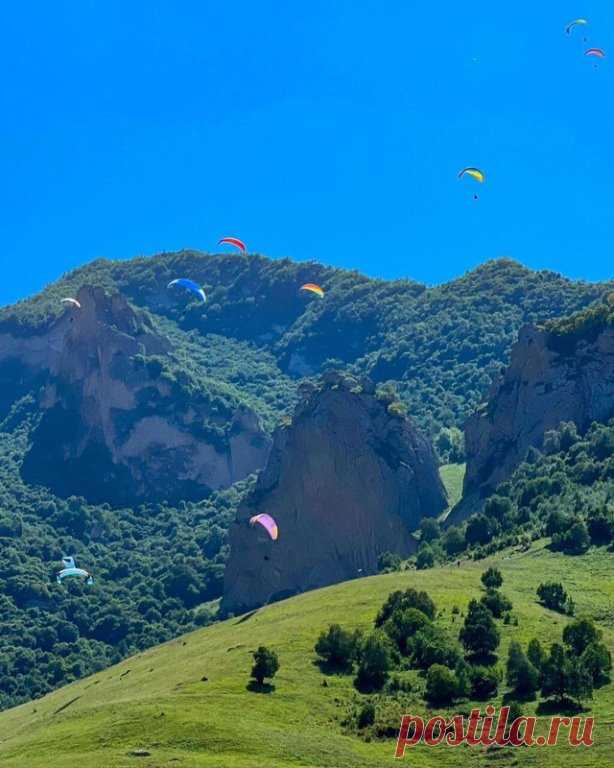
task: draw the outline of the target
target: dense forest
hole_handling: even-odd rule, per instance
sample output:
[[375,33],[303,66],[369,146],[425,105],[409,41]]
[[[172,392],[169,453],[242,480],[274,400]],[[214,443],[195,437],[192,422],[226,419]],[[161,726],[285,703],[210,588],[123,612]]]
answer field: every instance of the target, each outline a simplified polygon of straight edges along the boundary
[[[388,282],[316,264],[273,261],[257,256],[212,256],[188,251],[122,262],[97,261],[67,275],[36,296],[0,311],[0,334],[26,337],[50,325],[64,310],[59,299],[75,294],[81,285],[95,285],[124,294],[173,345],[169,362],[144,359],[142,364],[166,366],[168,376],[180,377],[182,398],[192,391],[221,405],[244,403],[255,409],[269,433],[291,413],[299,381],[335,366],[371,376],[378,384],[393,382],[416,423],[431,435],[449,458],[449,428],[458,428],[482,397],[505,359],[519,327],[525,322],[555,320],[604,299],[612,286],[573,282],[551,272],[534,273],[507,259],[489,263],[446,285],[431,288],[406,280]],[[146,504],[129,508],[89,504],[80,497],[61,498],[24,481],[21,469],[39,418],[37,377],[22,377],[8,360],[0,368],[0,707],[12,706],[212,619],[219,594],[227,552],[226,530],[253,477],[196,502]],[[498,493],[513,506],[516,523],[529,527],[544,524],[548,500],[536,493],[529,501],[515,490],[539,472],[549,479],[565,475],[565,504],[573,511],[576,496],[585,486],[579,478],[595,472],[607,488],[608,461],[592,453],[590,435],[570,455],[554,452],[520,468],[512,485]],[[94,585],[72,581],[58,586],[55,579],[63,555],[71,555],[94,576]],[[185,275],[203,284],[209,298],[206,305],[166,291],[168,281]],[[298,287],[306,281],[316,281],[327,291],[323,300],[299,293]],[[593,490],[594,502],[601,509],[608,499],[607,490]]]

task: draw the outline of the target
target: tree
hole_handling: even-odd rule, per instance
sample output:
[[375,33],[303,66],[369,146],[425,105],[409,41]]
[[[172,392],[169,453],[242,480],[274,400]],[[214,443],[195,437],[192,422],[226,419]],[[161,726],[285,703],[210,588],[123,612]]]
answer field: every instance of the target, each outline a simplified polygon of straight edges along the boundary
[[260,646],[253,654],[254,663],[251,672],[251,677],[255,679],[258,685],[262,686],[265,678],[273,678],[279,669],[279,663],[277,654],[265,646]]
[[609,545],[614,535],[614,520],[611,512],[607,506],[605,506],[598,510],[592,511],[589,515],[587,522],[587,526],[591,543],[596,546]]
[[585,648],[580,658],[580,661],[583,667],[591,676],[594,685],[598,685],[608,680],[610,672],[612,668],[612,659],[610,651],[603,643],[593,642]]
[[431,626],[419,631],[408,641],[408,650],[410,654],[412,666],[422,669],[427,669],[433,664],[441,664],[453,668],[462,658],[458,647],[450,642],[446,634],[441,629]]
[[381,627],[390,617],[397,610],[404,610],[410,608],[416,608],[424,613],[431,620],[435,619],[436,607],[433,601],[425,591],[418,591],[413,588],[410,588],[404,591],[397,590],[389,594],[387,599],[378,613],[375,622],[375,627]]
[[330,667],[342,670],[351,668],[353,660],[356,658],[358,646],[360,641],[360,633],[347,631],[338,624],[331,624],[327,630],[321,633],[315,646],[315,651],[325,662]]
[[444,706],[452,704],[458,693],[458,680],[454,672],[447,667],[440,664],[433,664],[428,670],[426,678],[425,695],[425,699],[431,704],[437,706]]
[[384,625],[384,630],[388,636],[395,644],[402,655],[406,655],[409,653],[408,642],[418,631],[422,630],[431,625],[430,619],[421,611],[415,608],[410,608],[403,610],[396,610]]
[[527,657],[530,662],[535,668],[538,671],[540,679],[540,684],[542,679],[543,670],[547,657],[538,639],[534,638],[529,642],[527,649]]
[[441,532],[440,526],[436,519],[432,518],[422,518],[420,525],[421,541],[429,543],[440,538]]
[[377,570],[381,573],[391,573],[400,570],[402,559],[398,554],[387,551],[379,555],[377,562]]
[[497,569],[493,567],[489,567],[486,571],[482,573],[481,580],[483,585],[488,589],[499,589],[503,583],[503,578],[501,572]]
[[485,606],[474,599],[469,604],[464,624],[460,631],[459,638],[468,653],[478,658],[483,658],[488,656],[496,650],[500,641],[500,636],[491,613]]
[[566,614],[569,601],[569,598],[562,584],[558,582],[546,582],[539,585],[537,589],[537,594],[540,601],[545,607]]
[[557,534],[564,533],[571,525],[570,517],[559,510],[553,510],[548,516],[545,529],[546,535],[551,537]]
[[529,660],[523,651],[519,642],[512,641],[509,648],[506,669],[508,685],[520,696],[526,696],[531,694],[539,689],[539,672]]
[[443,547],[447,554],[452,557],[462,552],[466,547],[464,534],[459,527],[451,526],[446,532],[443,538]]
[[492,519],[483,514],[478,514],[471,517],[468,522],[465,534],[466,545],[471,546],[477,544],[486,544],[490,542],[495,534],[498,524]]
[[510,499],[505,497],[495,494],[486,501],[484,508],[484,512],[487,517],[496,520],[499,524],[503,525],[512,518],[513,511],[513,507]]
[[564,644],[570,647],[577,656],[580,656],[590,644],[598,641],[601,636],[601,632],[596,628],[591,620],[587,618],[579,618],[565,627],[563,631],[563,640]]
[[475,699],[481,701],[487,700],[495,696],[498,690],[499,678],[496,669],[478,665],[470,667],[469,675],[471,687],[471,696]]
[[562,550],[574,554],[581,554],[585,552],[590,545],[590,539],[587,527],[583,520],[576,520],[566,532],[561,534],[557,534],[552,537],[552,547],[556,550]]
[[356,677],[354,683],[357,689],[363,692],[369,692],[381,689],[387,681],[392,664],[393,653],[390,641],[383,631],[375,630],[365,638],[360,651],[360,658]]
[[544,666],[544,672],[541,692],[546,697],[555,696],[560,702],[569,697],[579,702],[585,699],[592,697],[593,681],[590,670],[584,667],[578,658],[572,658],[566,655],[563,646],[556,643],[551,646],[550,654]]
[[494,618],[501,618],[505,612],[511,610],[513,606],[510,600],[499,591],[494,589],[488,589],[481,599],[480,602],[490,611]]
[[416,559],[416,568],[419,570],[423,570],[434,566],[435,560],[434,553],[430,546],[426,545],[422,545],[419,550]]

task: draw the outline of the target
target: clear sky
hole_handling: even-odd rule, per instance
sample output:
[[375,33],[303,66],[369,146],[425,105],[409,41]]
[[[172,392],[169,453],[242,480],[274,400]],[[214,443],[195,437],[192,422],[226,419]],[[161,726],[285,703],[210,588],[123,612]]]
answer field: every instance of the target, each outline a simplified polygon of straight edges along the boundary
[[[0,5],[0,254],[4,278],[0,284],[0,303],[29,295],[64,272],[95,257],[123,258],[188,247],[212,251],[221,235],[241,236],[252,250],[274,257],[310,258],[384,277],[406,276],[432,284],[455,277],[487,259],[506,255],[529,265],[589,279],[613,278],[614,246],[614,6],[610,0],[415,2],[408,0],[260,0],[256,2],[221,0],[35,0]],[[463,166],[479,166],[488,174],[484,186],[455,176]],[[582,15],[592,23],[570,38],[564,34],[565,23]],[[610,56],[596,65],[582,54],[587,46],[602,46]]]

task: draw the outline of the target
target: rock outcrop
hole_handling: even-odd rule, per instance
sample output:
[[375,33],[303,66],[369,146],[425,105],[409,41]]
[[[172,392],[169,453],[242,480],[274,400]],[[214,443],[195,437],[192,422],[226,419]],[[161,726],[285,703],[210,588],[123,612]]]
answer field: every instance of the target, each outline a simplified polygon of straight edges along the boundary
[[518,341],[512,349],[510,365],[494,385],[486,401],[469,419],[465,429],[466,451],[468,457],[463,499],[448,518],[449,522],[456,522],[479,510],[498,484],[506,480],[525,457],[530,447],[541,448],[546,430],[557,428],[562,421],[572,421],[583,431],[593,420],[604,421],[614,415],[614,330],[611,326],[587,328],[587,332],[565,335],[526,325],[520,332]]
[[[291,424],[277,430],[267,466],[260,475],[255,489],[240,509],[230,534],[231,552],[225,575],[225,587],[222,610],[236,613],[310,589],[376,572],[378,556],[387,550],[407,557],[416,548],[411,532],[423,517],[438,515],[446,506],[446,494],[439,477],[436,459],[430,443],[418,433],[393,400],[375,397],[373,385],[336,374],[327,374],[319,387],[302,385],[300,401]],[[250,518],[261,513],[272,515],[279,527],[279,540],[272,541],[262,526],[249,524]]]
[[166,375],[165,363],[171,360],[169,342],[155,331],[146,314],[137,314],[120,294],[108,295],[100,288],[83,287],[77,296],[82,308],[69,310],[39,333],[15,338],[9,333],[0,335],[0,367],[19,368],[23,377],[44,375],[40,398],[41,418],[22,469],[25,480],[46,485],[61,495],[78,494],[97,502],[125,503],[141,500],[198,498],[212,490],[227,486],[265,465],[270,443],[253,411],[241,404],[226,412],[213,411],[206,396],[182,387],[181,376]]

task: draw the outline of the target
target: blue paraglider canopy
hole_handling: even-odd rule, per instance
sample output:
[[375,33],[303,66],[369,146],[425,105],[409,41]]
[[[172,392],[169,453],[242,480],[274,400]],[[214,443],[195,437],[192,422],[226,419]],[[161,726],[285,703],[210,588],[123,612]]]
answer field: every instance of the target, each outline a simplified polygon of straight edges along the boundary
[[168,284],[167,288],[177,285],[182,287],[194,293],[200,297],[206,303],[206,295],[203,289],[198,284],[191,280],[187,278],[179,278],[173,280]]

